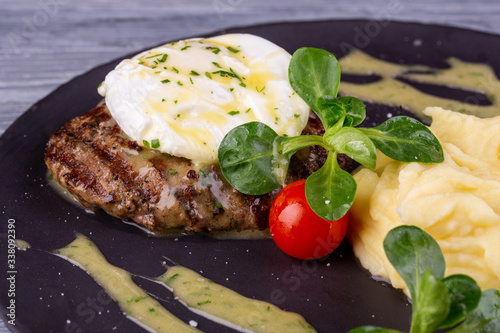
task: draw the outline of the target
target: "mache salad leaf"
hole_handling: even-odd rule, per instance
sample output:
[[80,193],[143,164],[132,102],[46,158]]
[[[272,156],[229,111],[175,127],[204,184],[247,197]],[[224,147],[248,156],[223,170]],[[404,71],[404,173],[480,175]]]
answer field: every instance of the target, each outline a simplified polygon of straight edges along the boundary
[[[461,274],[457,274],[444,277],[445,265],[444,257],[438,244],[430,235],[418,227],[403,225],[393,229],[386,235],[383,244],[387,257],[396,270],[404,280],[410,291],[413,306],[410,333],[430,333],[439,330],[451,333],[493,333],[500,332],[500,291],[496,289],[489,289],[482,292],[478,285],[471,277]],[[400,332],[395,330],[373,326],[362,326],[349,331],[349,333],[361,333],[372,332],[389,333]]]
[[366,112],[363,102],[356,98],[347,96],[337,97],[341,71],[339,63],[333,54],[321,49],[307,47],[298,49],[292,56],[289,67],[289,79],[291,86],[319,117],[325,129],[325,135],[304,135],[293,137],[278,134],[267,125],[260,123],[249,123],[238,126],[226,134],[219,148],[218,157],[222,172],[227,181],[240,192],[251,195],[259,195],[275,190],[284,184],[291,156],[297,151],[307,146],[320,145],[329,151],[328,162],[306,181],[306,195],[309,205],[317,215],[328,220],[337,220],[346,214],[353,202],[356,189],[356,183],[350,174],[340,169],[336,156],[344,154],[370,169],[374,169],[376,164],[376,148],[395,160],[407,162],[438,163],[443,161],[443,153],[440,143],[428,128],[413,118],[405,117],[395,117],[374,128],[357,127],[365,120]]

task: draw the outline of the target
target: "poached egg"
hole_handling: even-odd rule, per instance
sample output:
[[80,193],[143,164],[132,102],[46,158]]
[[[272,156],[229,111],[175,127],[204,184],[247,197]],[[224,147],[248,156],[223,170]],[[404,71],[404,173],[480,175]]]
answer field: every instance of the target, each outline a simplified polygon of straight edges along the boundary
[[248,34],[229,34],[203,39],[190,39],[166,44],[141,53],[130,59],[124,60],[106,76],[98,91],[104,97],[108,108],[122,130],[133,140],[143,146],[153,148],[172,155],[189,159],[196,163],[207,164],[217,163],[218,148],[225,135],[233,128],[246,122],[257,121],[267,124],[280,135],[298,136],[308,122],[309,107],[292,89],[288,80],[288,68],[291,55],[282,48],[263,38]]

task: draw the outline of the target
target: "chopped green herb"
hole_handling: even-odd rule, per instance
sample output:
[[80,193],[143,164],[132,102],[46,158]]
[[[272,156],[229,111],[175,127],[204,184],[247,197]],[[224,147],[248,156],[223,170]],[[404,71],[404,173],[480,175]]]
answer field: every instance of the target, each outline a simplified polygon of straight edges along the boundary
[[175,73],[179,73],[179,70],[177,68],[173,67],[172,66],[172,71],[177,72]]
[[209,78],[210,79],[212,79],[211,73],[207,72],[205,72],[205,76]]
[[165,283],[166,284],[168,285],[180,276],[177,272],[176,274],[173,275],[166,280]]
[[207,304],[210,304],[211,302],[211,300],[205,300],[207,301],[199,302],[196,304],[199,306]]
[[174,103],[177,104],[178,102],[178,100],[174,100]]
[[301,116],[298,114],[294,114],[295,119],[296,118],[299,118]]
[[176,173],[178,172],[174,169],[170,169],[168,170],[169,174],[174,175],[178,174]]
[[212,52],[215,54],[218,54],[221,50],[218,48],[213,48]]
[[157,311],[153,308],[149,308],[149,311],[151,312],[155,312]]
[[239,114],[241,112],[239,111],[231,111],[227,113],[232,116],[235,115]]
[[237,53],[241,51],[237,49],[230,46],[228,46],[227,49],[232,52],[235,53]]
[[98,89],[99,88],[103,85],[104,81],[102,82],[98,85]]
[[189,45],[184,46],[182,49],[181,47],[181,51],[182,51],[186,50],[192,46]]
[[162,102],[165,102],[166,101],[163,97],[162,100]]
[[155,148],[155,149],[160,147],[160,143],[159,139],[153,139],[151,142],[151,148]]
[[211,73],[213,74],[218,74],[222,77],[230,77],[239,79],[239,76],[233,73],[222,70],[217,71]]
[[158,60],[161,64],[162,63],[166,61],[168,56],[168,54],[164,54],[162,58]]
[[234,89],[233,86],[232,88],[230,88],[231,93]]
[[141,297],[137,297],[134,301],[135,303],[136,301],[136,303],[145,299],[147,297],[139,296]]
[[239,84],[239,85],[245,88],[246,86],[246,84],[242,82]]
[[150,148],[150,143],[148,141],[144,140],[143,141],[143,145],[148,148]]
[[251,108],[249,108],[244,112],[247,113],[251,111]]
[[153,55],[145,58],[145,59],[149,59],[158,57],[162,55],[164,53],[160,53]]
[[259,89],[256,85],[256,91],[260,93],[265,89],[265,86],[261,87],[263,88],[259,90]]
[[218,68],[223,68],[216,62],[212,62],[212,64]]
[[163,83],[163,84],[171,82],[169,79],[164,79],[166,80],[162,80],[161,83]]
[[149,56],[144,59],[148,59],[157,57],[163,55],[163,53],[159,53],[161,54],[157,54],[150,56]]
[[191,77],[189,79],[191,84],[195,84],[194,83]]
[[179,86],[183,86],[183,84],[179,81],[177,81],[177,83]]
[[201,75],[197,72],[193,70],[191,70],[190,75],[198,76]]

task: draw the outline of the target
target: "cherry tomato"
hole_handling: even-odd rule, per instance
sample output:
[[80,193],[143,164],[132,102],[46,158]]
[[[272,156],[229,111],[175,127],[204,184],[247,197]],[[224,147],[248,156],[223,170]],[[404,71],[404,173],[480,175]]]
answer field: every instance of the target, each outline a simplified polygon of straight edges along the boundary
[[326,256],[338,247],[342,241],[346,233],[348,221],[347,214],[338,220],[334,221],[329,221],[324,219],[319,216],[312,210],[307,202],[305,194],[305,180],[298,180],[284,187],[278,194],[271,207],[269,222],[270,231],[273,238],[278,247],[290,256],[300,259],[316,259]]

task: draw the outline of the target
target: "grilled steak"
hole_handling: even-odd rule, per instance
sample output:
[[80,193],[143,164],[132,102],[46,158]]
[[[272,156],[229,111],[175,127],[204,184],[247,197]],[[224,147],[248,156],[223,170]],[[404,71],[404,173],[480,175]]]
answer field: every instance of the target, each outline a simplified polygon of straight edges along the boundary
[[[180,228],[191,231],[264,229],[268,227],[268,215],[273,198],[279,190],[260,196],[245,195],[232,188],[225,180],[218,166],[213,165],[200,169],[189,160],[173,156],[140,146],[125,135],[111,116],[105,104],[100,104],[94,109],[69,121],[58,131],[51,136],[46,148],[45,163],[55,179],[68,190],[86,207],[93,209],[101,208],[109,214],[122,219],[132,220],[154,232],[161,233],[173,228]],[[307,176],[321,167],[326,157],[326,151],[320,147],[312,147],[296,153],[292,159],[289,171],[288,182]],[[322,134],[323,128],[318,119],[312,114],[303,134]],[[349,168],[350,160],[344,156],[340,160],[341,166],[345,169]]]

